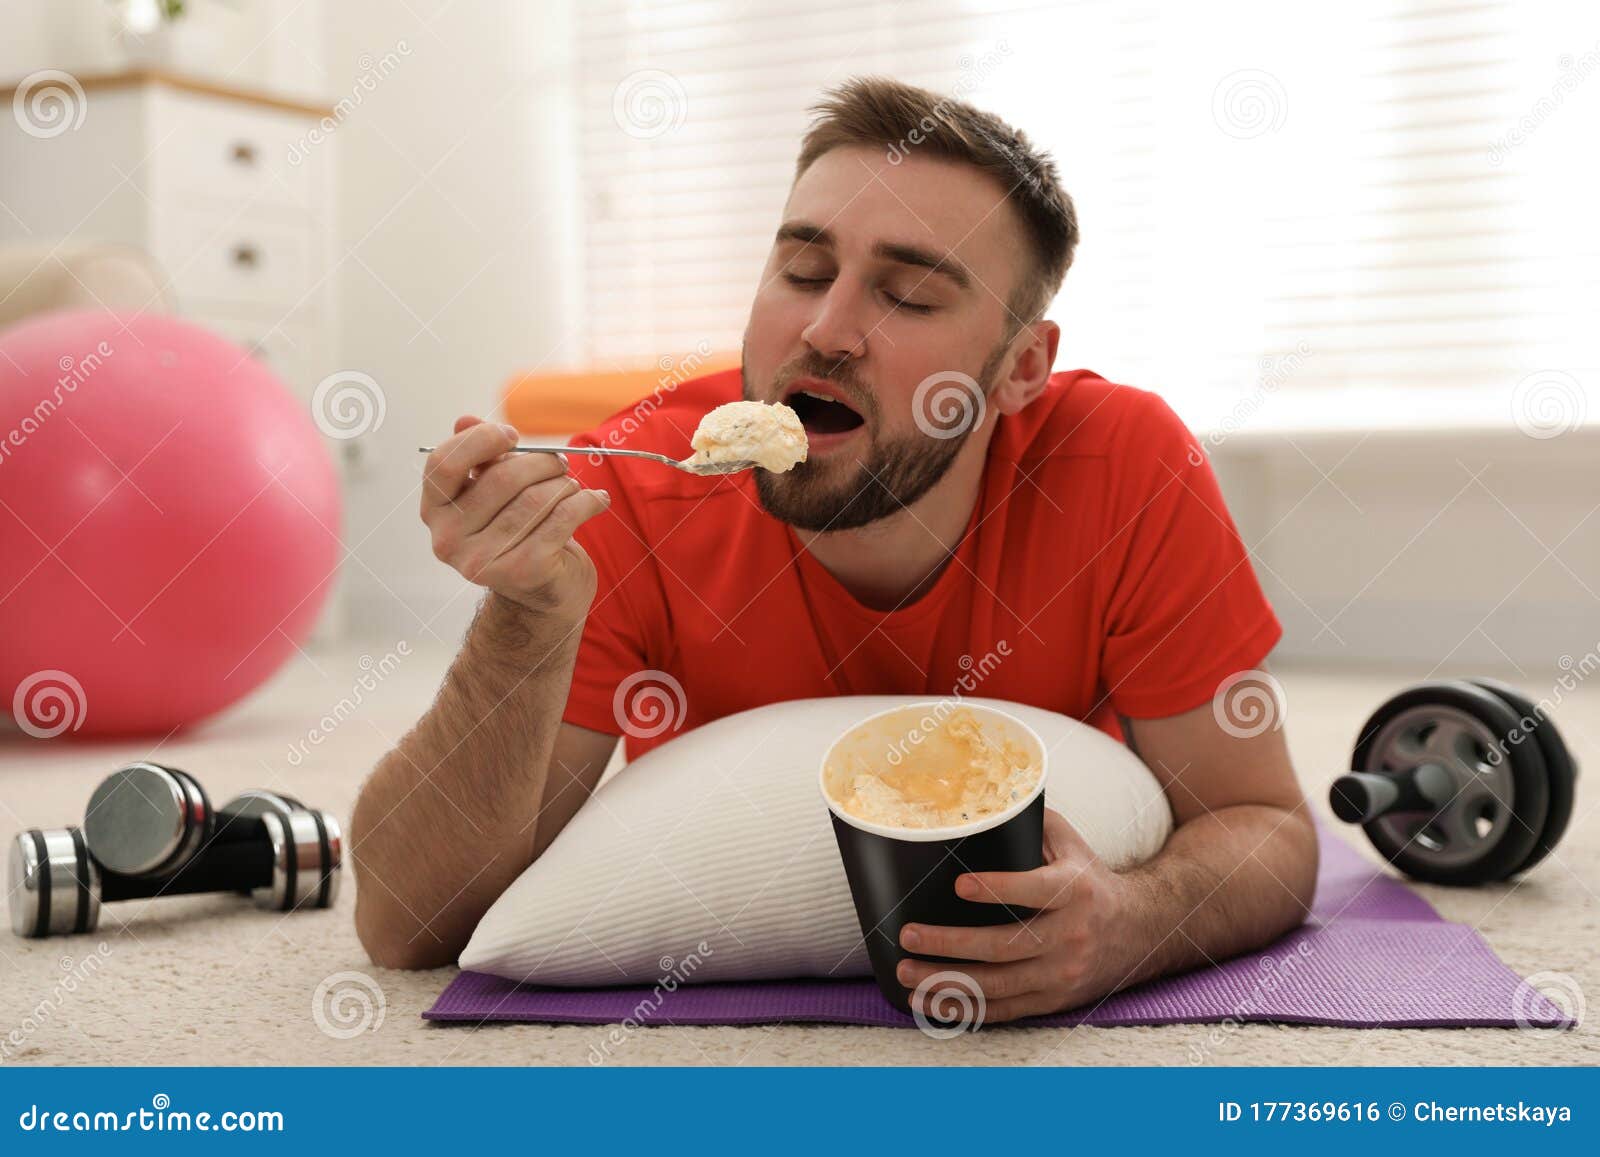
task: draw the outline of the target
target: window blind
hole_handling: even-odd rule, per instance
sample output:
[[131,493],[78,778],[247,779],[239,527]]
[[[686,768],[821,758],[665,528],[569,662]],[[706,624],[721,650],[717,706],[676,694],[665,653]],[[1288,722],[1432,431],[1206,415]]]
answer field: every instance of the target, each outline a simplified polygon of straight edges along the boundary
[[802,7],[762,0],[602,0],[580,6],[576,18],[585,352],[591,364],[638,363],[698,346],[736,350],[790,181],[809,106],[825,88],[856,74],[883,73],[968,100],[1005,117],[1054,154],[1083,226],[1078,259],[1049,315],[1064,327],[1058,366],[1082,366],[1164,393],[1193,421],[1214,416],[1245,392],[1283,389],[1312,418],[1336,396],[1378,406],[1399,397],[1476,398],[1497,405],[1523,375],[1555,369],[1589,388],[1600,362],[1594,330],[1600,233],[1589,207],[1597,168],[1592,143],[1600,90],[1600,18],[1581,5],[1421,0],[1352,0],[1335,10],[1261,3],[1169,4],[825,0]]

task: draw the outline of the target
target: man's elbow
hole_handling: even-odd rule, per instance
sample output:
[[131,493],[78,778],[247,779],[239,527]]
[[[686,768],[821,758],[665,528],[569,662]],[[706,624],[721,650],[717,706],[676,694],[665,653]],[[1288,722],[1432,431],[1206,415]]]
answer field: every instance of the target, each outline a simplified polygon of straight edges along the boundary
[[398,920],[380,904],[374,904],[358,896],[355,919],[357,935],[371,962],[378,967],[400,970],[426,970],[453,965],[460,954],[455,947],[443,943],[426,929],[407,930],[405,922]]
[[351,814],[350,837],[352,868],[358,884],[354,922],[359,941],[374,965],[386,968],[412,970],[439,968],[455,962],[462,946],[446,943],[433,931],[413,916],[406,902],[394,893],[394,887],[383,879],[387,874],[403,881],[404,866],[386,872],[385,865],[400,865],[398,857],[391,855],[374,817],[387,811],[373,794],[373,780],[368,780]]
[[1284,818],[1276,833],[1282,842],[1283,851],[1280,861],[1284,869],[1280,881],[1293,901],[1288,911],[1291,918],[1288,928],[1298,927],[1309,916],[1315,893],[1320,854],[1315,825],[1307,807],[1303,805],[1284,813]]

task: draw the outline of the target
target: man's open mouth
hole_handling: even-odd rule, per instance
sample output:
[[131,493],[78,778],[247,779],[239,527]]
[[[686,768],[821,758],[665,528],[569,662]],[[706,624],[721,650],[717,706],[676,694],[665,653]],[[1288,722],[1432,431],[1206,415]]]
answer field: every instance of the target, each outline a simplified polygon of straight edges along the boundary
[[836,394],[831,384],[808,380],[803,380],[794,384],[783,398],[784,403],[793,409],[808,435],[820,435],[845,433],[864,424],[864,417]]

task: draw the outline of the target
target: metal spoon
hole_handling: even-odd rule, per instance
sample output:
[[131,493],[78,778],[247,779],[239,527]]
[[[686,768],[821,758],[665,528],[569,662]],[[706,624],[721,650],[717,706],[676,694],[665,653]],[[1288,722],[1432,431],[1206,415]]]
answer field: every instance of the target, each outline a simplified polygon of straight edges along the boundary
[[[507,453],[525,453],[538,452],[575,456],[604,455],[637,457],[652,460],[698,476],[709,476],[729,474],[749,469],[755,466],[754,462],[746,460],[723,462],[695,462],[691,456],[682,460],[676,460],[664,455],[645,451],[613,448],[578,447],[568,446],[536,446],[518,445],[508,450]],[[421,446],[419,452],[432,453],[437,447]]]

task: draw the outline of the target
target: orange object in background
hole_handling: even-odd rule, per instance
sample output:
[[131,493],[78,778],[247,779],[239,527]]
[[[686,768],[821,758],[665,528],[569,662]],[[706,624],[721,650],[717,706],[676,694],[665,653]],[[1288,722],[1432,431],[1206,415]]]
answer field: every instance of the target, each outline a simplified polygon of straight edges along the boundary
[[615,413],[658,391],[666,392],[685,380],[739,366],[739,355],[735,352],[698,357],[691,355],[673,361],[665,370],[659,363],[635,370],[555,373],[526,373],[513,376],[505,385],[502,402],[503,418],[525,433],[569,435],[591,429]]

